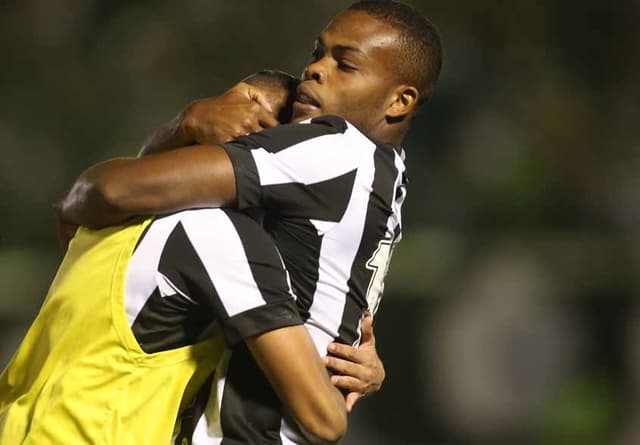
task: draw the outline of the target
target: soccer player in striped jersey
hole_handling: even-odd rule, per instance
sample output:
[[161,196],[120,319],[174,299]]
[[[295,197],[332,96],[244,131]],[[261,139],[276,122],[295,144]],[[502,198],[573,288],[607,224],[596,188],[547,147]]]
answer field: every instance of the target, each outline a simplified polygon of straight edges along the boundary
[[[141,159],[119,160],[93,168],[80,179],[78,189],[94,190],[98,199],[86,199],[93,205],[67,209],[66,216],[76,223],[111,224],[135,214],[161,213],[192,206],[235,206],[241,209],[259,207],[264,210],[265,226],[275,240],[291,276],[298,303],[320,351],[333,340],[350,345],[358,342],[361,313],[377,310],[391,250],[401,236],[400,208],[406,192],[403,155],[399,146],[420,103],[429,98],[439,73],[442,59],[439,36],[432,24],[415,10],[399,3],[365,1],[356,3],[335,18],[318,38],[313,62],[306,68],[294,105],[294,120],[302,125],[280,126],[250,135],[221,146],[194,146]],[[258,423],[271,443],[301,443],[302,439],[277,409],[252,417],[252,410],[231,410],[232,419],[222,431],[243,443],[250,443],[251,425]],[[186,114],[178,128],[187,133],[205,119]],[[194,137],[194,143],[207,143]]]

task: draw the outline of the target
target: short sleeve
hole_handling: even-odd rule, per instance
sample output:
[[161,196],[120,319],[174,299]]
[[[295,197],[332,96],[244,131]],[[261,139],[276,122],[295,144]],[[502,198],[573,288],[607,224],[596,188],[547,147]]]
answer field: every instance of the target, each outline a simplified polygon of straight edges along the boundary
[[366,156],[373,156],[375,144],[362,135],[359,131],[337,116],[327,116],[304,123],[285,125],[262,131],[224,145],[233,165],[236,177],[238,208],[262,207],[266,211],[283,216],[338,221],[345,212],[356,178],[358,170]]

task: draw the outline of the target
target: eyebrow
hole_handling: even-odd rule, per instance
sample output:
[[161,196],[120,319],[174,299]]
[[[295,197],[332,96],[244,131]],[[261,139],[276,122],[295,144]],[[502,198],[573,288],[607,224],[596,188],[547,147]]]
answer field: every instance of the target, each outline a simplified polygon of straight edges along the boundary
[[[357,53],[361,55],[366,56],[366,53],[360,49],[359,48],[347,45],[342,45],[338,44],[333,46],[333,49],[340,51],[349,51]],[[319,46],[326,47],[326,45],[320,36],[316,40],[316,45]]]

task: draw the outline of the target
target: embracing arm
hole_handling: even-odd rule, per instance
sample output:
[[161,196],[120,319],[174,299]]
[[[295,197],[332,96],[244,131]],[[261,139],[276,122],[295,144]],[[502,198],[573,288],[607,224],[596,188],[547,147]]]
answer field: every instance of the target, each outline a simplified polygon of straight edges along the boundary
[[134,215],[163,214],[188,208],[229,206],[235,203],[236,196],[235,177],[232,164],[226,152],[220,146],[193,146],[169,152],[156,154],[139,158],[120,158],[99,163],[82,173],[60,204],[60,213],[63,220],[69,223],[96,228],[122,223]]
[[67,195],[59,205],[59,216],[65,223],[96,228],[120,224],[135,215],[164,214],[189,208],[232,205],[236,202],[235,179],[231,162],[223,149],[215,145],[261,129],[275,126],[279,123],[271,114],[271,109],[263,94],[250,85],[241,82],[221,96],[195,101],[170,122],[164,125],[145,142],[138,159],[128,158],[115,159],[100,163],[86,170],[76,181]]
[[186,110],[176,116],[175,118],[159,127],[144,143],[138,155],[139,156],[144,156],[163,152],[181,147],[191,146],[197,143],[188,131],[185,125],[185,118]]
[[302,429],[314,443],[335,443],[345,434],[347,423],[344,397],[331,383],[325,368],[305,327],[300,325],[270,331],[246,340],[247,346],[282,402],[287,406]]

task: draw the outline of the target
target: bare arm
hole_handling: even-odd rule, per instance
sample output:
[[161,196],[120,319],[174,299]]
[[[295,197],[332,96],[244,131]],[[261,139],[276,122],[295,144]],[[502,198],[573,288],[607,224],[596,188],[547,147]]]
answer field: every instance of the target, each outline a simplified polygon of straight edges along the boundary
[[[172,121],[164,125],[150,137],[143,147],[139,159],[127,158],[115,159],[96,164],[81,174],[60,204],[60,218],[64,223],[97,228],[120,224],[135,215],[165,214],[189,208],[226,206],[235,204],[235,178],[230,160],[224,151],[217,144],[250,132],[277,125],[277,121],[271,114],[271,108],[262,94],[256,88],[242,82],[220,96],[197,101],[191,104]],[[178,150],[182,145],[191,145]]]
[[194,146],[178,150],[146,156],[142,158],[121,158],[102,162],[86,170],[76,181],[71,190],[60,204],[60,213],[63,220],[69,223],[95,228],[119,224],[134,215],[163,214],[188,208],[229,206],[234,204],[236,198],[235,177],[232,165],[225,151],[220,146]]
[[331,383],[324,366],[304,326],[298,325],[271,331],[253,338],[246,340],[249,349],[282,402],[287,406],[302,429],[316,443],[335,443],[345,434],[347,422],[344,398]]
[[139,156],[144,156],[163,152],[181,147],[191,146],[197,143],[193,136],[190,134],[184,124],[186,111],[183,111],[170,121],[164,124],[155,131],[144,143],[138,155]]

